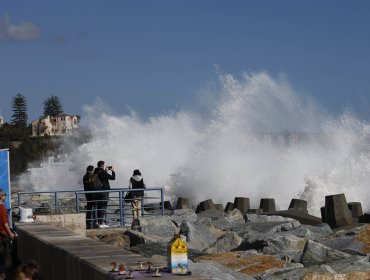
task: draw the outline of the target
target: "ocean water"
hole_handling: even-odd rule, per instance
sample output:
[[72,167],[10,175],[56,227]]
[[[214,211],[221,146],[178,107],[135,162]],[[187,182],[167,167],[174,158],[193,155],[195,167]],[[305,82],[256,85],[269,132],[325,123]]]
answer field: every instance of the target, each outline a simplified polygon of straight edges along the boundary
[[370,182],[370,127],[368,123],[358,120],[347,111],[339,116],[332,115],[311,100],[308,95],[296,91],[284,77],[273,78],[266,72],[243,74],[240,78],[229,74],[219,74],[220,87],[214,92],[207,92],[207,102],[193,110],[179,109],[175,112],[161,114],[145,119],[133,111],[123,115],[112,114],[107,106],[99,100],[84,106],[83,123],[88,125],[93,137],[90,142],[76,148],[71,157],[72,169],[54,168],[46,171],[32,170],[22,176],[20,182],[28,188],[40,190],[81,188],[81,181],[87,164],[96,165],[98,160],[104,160],[109,165],[113,165],[117,173],[117,179],[110,184],[114,188],[126,188],[133,169],[140,169],[148,187],[165,187],[167,199],[175,201],[178,196],[190,198],[193,204],[209,198],[218,203],[232,202],[236,196],[249,197],[253,208],[258,208],[260,198],[275,198],[277,209],[287,209],[292,198],[307,199],[310,214],[320,215],[320,207],[324,205],[325,195],[345,193],[348,202],[353,201],[362,202],[364,210],[368,210],[370,195],[368,189]]

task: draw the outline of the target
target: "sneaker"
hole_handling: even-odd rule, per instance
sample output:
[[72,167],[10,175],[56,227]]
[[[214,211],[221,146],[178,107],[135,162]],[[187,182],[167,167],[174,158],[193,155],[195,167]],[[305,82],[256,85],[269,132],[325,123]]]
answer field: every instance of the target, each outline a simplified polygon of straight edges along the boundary
[[101,228],[109,228],[109,226],[105,224],[99,224],[98,227]]

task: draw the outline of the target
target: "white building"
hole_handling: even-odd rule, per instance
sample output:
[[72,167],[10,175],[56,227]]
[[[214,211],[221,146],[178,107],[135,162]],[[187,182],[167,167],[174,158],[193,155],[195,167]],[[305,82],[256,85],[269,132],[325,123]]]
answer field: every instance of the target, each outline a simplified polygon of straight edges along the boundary
[[1,115],[0,117],[0,127],[3,127],[4,121],[3,117]]
[[78,128],[78,125],[80,117],[76,115],[59,114],[55,116],[44,116],[36,120],[32,121],[32,137],[49,135],[50,136],[61,136],[71,134],[74,129]]

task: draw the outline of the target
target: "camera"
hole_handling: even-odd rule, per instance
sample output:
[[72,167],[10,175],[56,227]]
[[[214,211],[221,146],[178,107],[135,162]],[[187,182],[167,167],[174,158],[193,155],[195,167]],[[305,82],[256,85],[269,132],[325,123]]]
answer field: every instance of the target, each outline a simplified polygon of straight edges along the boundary
[[107,166],[107,169],[110,170],[114,167],[112,166]]

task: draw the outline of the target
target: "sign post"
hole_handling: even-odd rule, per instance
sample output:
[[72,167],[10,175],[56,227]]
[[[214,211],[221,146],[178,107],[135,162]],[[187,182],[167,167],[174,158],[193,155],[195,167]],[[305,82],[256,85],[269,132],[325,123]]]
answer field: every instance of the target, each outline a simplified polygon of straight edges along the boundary
[[10,178],[9,157],[9,150],[7,149],[0,149],[0,188],[2,188],[7,196],[6,202],[5,200],[4,205],[6,207],[9,217],[10,226],[12,226],[11,207],[11,199]]

